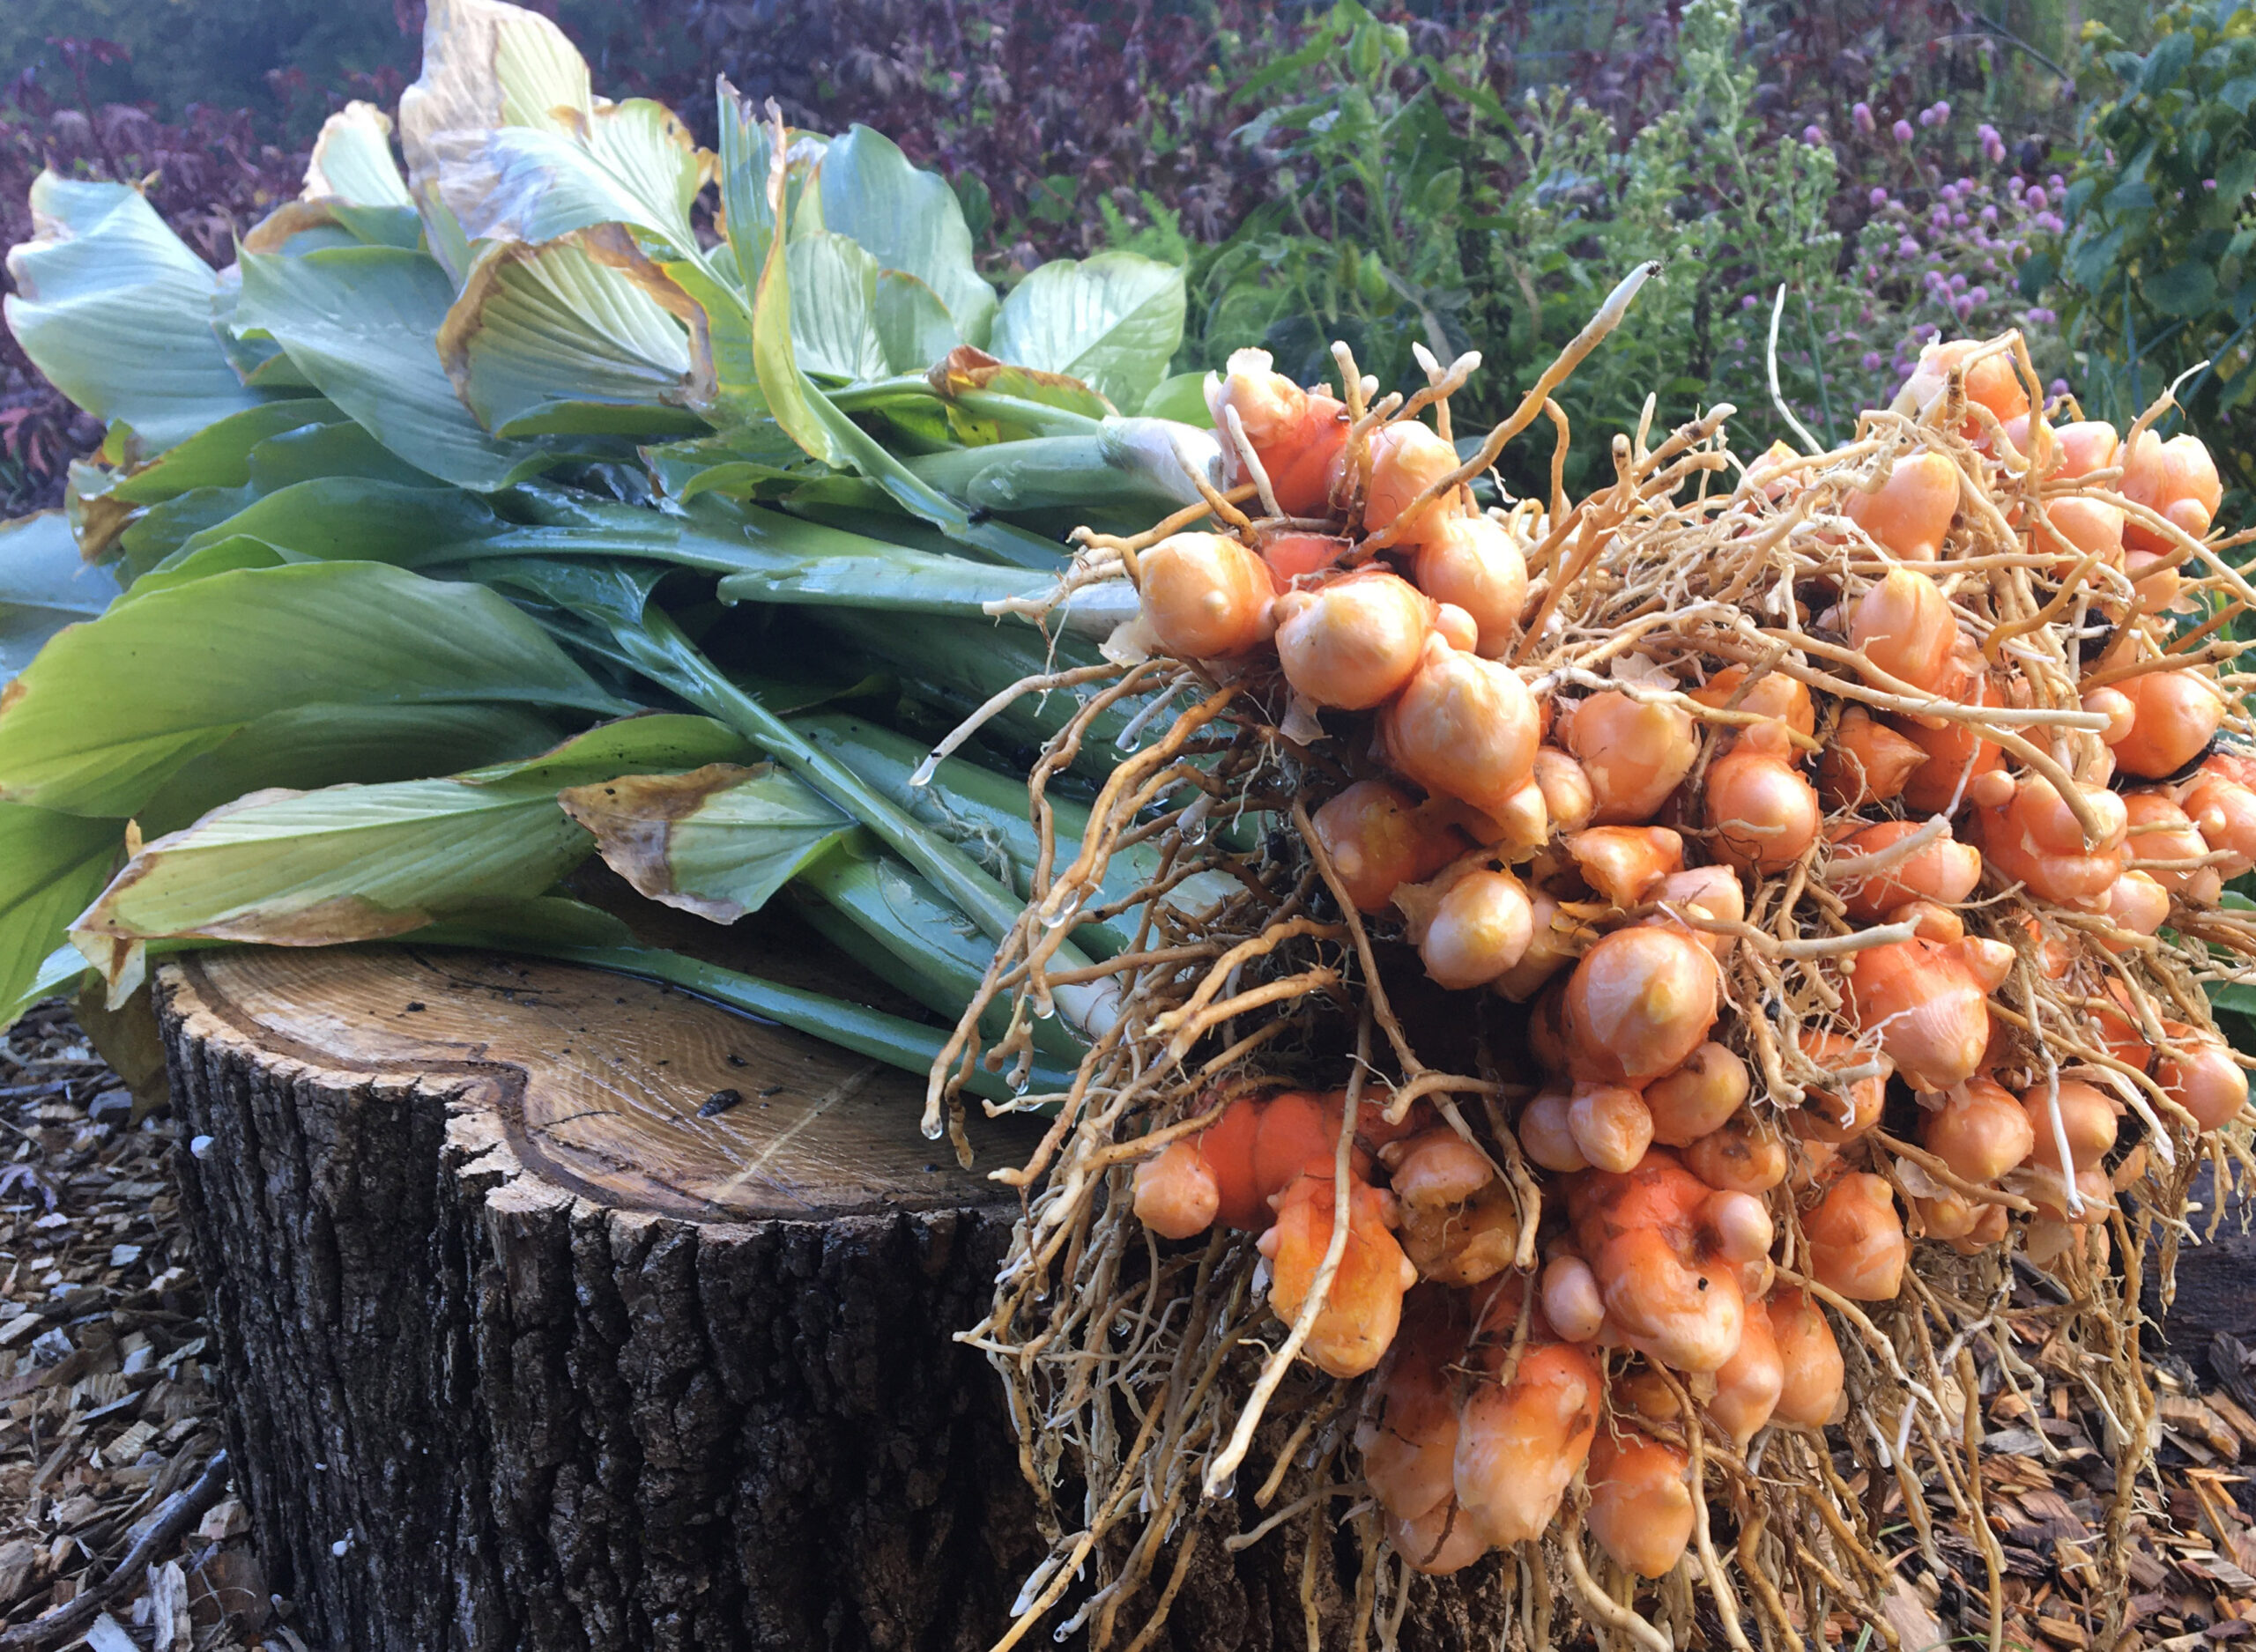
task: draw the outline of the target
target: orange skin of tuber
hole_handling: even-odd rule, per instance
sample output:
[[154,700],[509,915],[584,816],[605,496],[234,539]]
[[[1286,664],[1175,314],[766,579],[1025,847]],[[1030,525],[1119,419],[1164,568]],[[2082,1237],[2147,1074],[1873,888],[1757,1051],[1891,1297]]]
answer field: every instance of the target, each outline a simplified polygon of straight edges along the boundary
[[2214,685],[2198,672],[2188,669],[2149,671],[2124,680],[2114,686],[2134,702],[2134,721],[2129,733],[2111,746],[2118,767],[2126,774],[2154,780],[2171,774],[2200,756],[2222,724],[2225,703]]
[[[1533,908],[1525,886],[1510,872],[1479,868],[1458,876],[1429,901],[1421,896],[1415,903],[1417,944],[1429,976],[1444,988],[1460,989],[1482,985],[1512,967],[1525,952],[1532,938]],[[1406,907],[1413,900],[1407,891],[1401,896]]]
[[2203,1131],[2222,1129],[2238,1116],[2248,1100],[2248,1078],[2223,1041],[2174,1023],[2164,1023],[2164,1028],[2177,1045],[2173,1050],[2164,1051],[2155,1075],[2166,1093],[2191,1115]]
[[1310,591],[1292,591],[1277,599],[1275,641],[1280,663],[1291,686],[1319,706],[1354,710],[1374,707],[1400,690],[1419,668],[1435,618],[1435,604],[1406,582],[1384,570],[1364,568]]
[[1565,1174],[1587,1168],[1589,1161],[1584,1158],[1570,1128],[1571,1095],[1568,1091],[1547,1089],[1530,1100],[1522,1111],[1515,1130],[1524,1151],[1533,1162],[1544,1168]]
[[1737,1351],[1715,1374],[1717,1391],[1706,1408],[1742,1450],[1775,1412],[1785,1387],[1785,1373],[1781,1353],[1764,1304],[1749,1304]]
[[1845,1367],[1836,1338],[1820,1308],[1800,1290],[1783,1290],[1772,1295],[1763,1306],[1780,1359],[1784,1379],[1773,1416],[1783,1421],[1809,1426],[1822,1426],[1841,1405]]
[[2182,805],[2195,825],[2209,851],[2230,856],[2213,868],[2222,878],[2230,879],[2256,869],[2256,793],[2219,756],[2211,756],[2185,787]]
[[1574,758],[1554,746],[1539,746],[1532,763],[1532,776],[1545,801],[1547,826],[1563,833],[1577,832],[1588,824],[1595,807],[1594,791],[1586,773]]
[[[2163,790],[2144,790],[2122,793],[2127,824],[2125,848],[2127,859],[2139,862],[2186,863],[2205,860],[2211,849],[2189,813]],[[2170,893],[2195,904],[2214,905],[2222,889],[2223,877],[2216,865],[2157,865],[2142,869]]]
[[[1964,900],[1978,886],[1982,868],[1980,851],[1976,846],[1956,842],[1948,833],[1876,875],[1833,885],[1844,900],[1848,915],[1860,922],[1874,922],[1908,901],[1923,900],[1950,907]],[[1855,831],[1835,848],[1836,857],[1870,855],[1889,847],[1921,829],[1925,822],[1893,819]]]
[[1604,1327],[1606,1317],[1604,1299],[1593,1272],[1583,1257],[1563,1251],[1547,1263],[1540,1281],[1540,1303],[1545,1319],[1560,1337],[1570,1343],[1585,1344],[1596,1339]]
[[1750,1090],[1750,1077],[1745,1062],[1725,1045],[1708,1041],[1696,1049],[1681,1068],[1650,1083],[1644,1091],[1644,1101],[1651,1122],[1653,1139],[1665,1146],[1683,1147],[1721,1129],[1739,1111]]
[[[1738,709],[1773,718],[1804,736],[1814,735],[1815,723],[1814,704],[1806,684],[1782,671],[1771,671],[1760,678],[1738,702]],[[1744,665],[1732,665],[1714,674],[1704,685],[1688,691],[1691,700],[1716,707],[1728,707],[1748,678],[1750,668]]]
[[[2165,441],[2150,430],[2140,433],[2123,455],[2124,474],[2117,489],[2125,499],[2155,511],[2195,538],[2207,537],[2222,500],[2222,480],[2205,443],[2187,433]],[[2123,543],[2133,552],[2162,552],[2174,548],[2174,541],[2134,517],[2126,520]]]
[[[1807,1101],[1788,1116],[1792,1128],[1803,1139],[1839,1145],[1864,1135],[1878,1123],[1884,1106],[1890,1060],[1883,1055],[1879,1059],[1881,1073],[1850,1084],[1845,1096],[1837,1085],[1814,1085],[1807,1087]],[[1874,1052],[1859,1048],[1855,1041],[1836,1033],[1803,1033],[1799,1041],[1803,1054],[1823,1073],[1831,1074],[1872,1063]]]
[[1451,1294],[1428,1286],[1406,1299],[1401,1327],[1384,1367],[1368,1390],[1355,1440],[1373,1494],[1388,1512],[1407,1520],[1421,1516],[1453,1498],[1453,1456],[1458,1432],[1458,1404],[1449,1365],[1462,1354],[1469,1329]]
[[1576,1078],[1604,1083],[1639,1085],[1680,1067],[1706,1039],[1718,1014],[1718,973],[1713,954],[1681,930],[1637,926],[1607,934],[1581,959],[1569,982],[1562,1009],[1567,1069]]
[[1437,602],[1457,605],[1471,617],[1477,629],[1476,650],[1485,656],[1497,659],[1510,644],[1526,599],[1528,578],[1524,555],[1507,530],[1489,516],[1450,517],[1427,536],[1413,560],[1412,577],[1420,589]]
[[1234,487],[1250,480],[1226,425],[1223,408],[1236,407],[1249,442],[1269,478],[1280,508],[1288,515],[1309,516],[1324,514],[1339,474],[1347,433],[1346,404],[1325,394],[1307,392],[1273,369],[1269,352],[1241,349],[1229,357],[1226,379],[1209,382],[1208,402],[1224,456],[1226,481]]
[[[2058,1105],[2071,1159],[2077,1171],[2096,1167],[2116,1142],[2122,1104],[2114,1096],[2085,1081],[2062,1078],[2057,1085]],[[2033,1138],[2027,1163],[2058,1171],[2061,1160],[2052,1123],[2052,1090],[2044,1084],[2025,1090],[2021,1100]]]
[[[1910,809],[1924,816],[1954,810],[1970,792],[1975,781],[2003,766],[2003,752],[1995,743],[1980,737],[1967,723],[1947,722],[1940,729],[1929,730],[1906,720],[1895,731],[1925,752],[1925,759],[1904,782],[1900,796]],[[1976,707],[1999,705],[1998,689],[1985,678],[1978,678],[1957,698]]]
[[1711,865],[1668,874],[1644,892],[1640,899],[1660,904],[1664,909],[1642,921],[1651,926],[1678,928],[1710,952],[1720,962],[1727,962],[1738,938],[1730,933],[1695,928],[1691,921],[1699,917],[1716,922],[1740,922],[1746,917],[1745,890],[1738,874],[1728,866]]
[[1567,1129],[1582,1159],[1599,1170],[1619,1173],[1631,1170],[1641,1161],[1654,1136],[1651,1117],[1638,1091],[1618,1085],[1583,1084],[1573,1088],[1567,1109]]
[[1509,1384],[1484,1382],[1476,1388],[1460,1413],[1453,1475],[1459,1508],[1488,1544],[1502,1546],[1534,1540],[1548,1528],[1570,1482],[1586,1463],[1596,1433],[1602,1383],[1591,1356],[1576,1346],[1555,1343],[1527,1347]]
[[1566,744],[1590,779],[1596,804],[1591,819],[1598,824],[1639,824],[1651,820],[1690,769],[1698,754],[1698,737],[1691,715],[1672,705],[1640,703],[1617,690],[1606,690],[1581,701],[1566,727]]
[[1324,576],[1331,573],[1352,547],[1352,542],[1341,537],[1303,532],[1288,532],[1268,539],[1262,546],[1261,557],[1268,567],[1274,585],[1280,591],[1294,589],[1297,581],[1310,586],[1321,582]]
[[1682,1161],[1704,1184],[1718,1189],[1760,1195],[1785,1182],[1788,1169],[1787,1150],[1777,1133],[1743,1108],[1716,1130],[1694,1141],[1681,1152]]
[[1710,764],[1703,784],[1704,822],[1711,831],[1711,846],[1718,856],[1740,868],[1764,873],[1795,863],[1816,839],[1822,814],[1815,790],[1783,754],[1791,750],[1782,729],[1774,724],[1751,728],[1725,752]]
[[1634,1430],[1600,1430],[1592,1448],[1585,1478],[1592,1496],[1586,1521],[1592,1534],[1612,1559],[1624,1568],[1649,1579],[1661,1578],[1673,1569],[1690,1543],[1695,1520],[1688,1456],[1676,1448],[1651,1440]]
[[[1219,1219],[1225,1226],[1247,1230],[1265,1229],[1272,1221],[1271,1201],[1303,1174],[1329,1178],[1332,1172],[1344,1095],[1285,1091],[1265,1098],[1241,1097],[1230,1103],[1215,1123],[1193,1136],[1178,1138],[1139,1167],[1135,1194],[1137,1215],[1165,1238],[1188,1238]],[[1367,1174],[1370,1159],[1359,1140],[1352,1163],[1354,1174]],[[1358,1134],[1367,1139],[1375,1110],[1367,1104]],[[1184,1219],[1203,1205],[1210,1211],[1205,1219],[1185,1226]]]
[[2026,1159],[2035,1145],[2035,1132],[2028,1114],[2015,1097],[1993,1080],[1977,1077],[1951,1092],[1938,1108],[1922,1110],[1918,1127],[1922,1144],[1962,1179],[1977,1185],[1990,1182]]
[[2086,846],[2082,827],[2052,784],[2035,776],[2023,776],[1997,804],[1978,798],[1973,819],[1981,849],[1992,870],[2000,878],[2022,881],[2038,899],[2090,910],[2104,907],[2110,889],[2122,873],[2128,825],[2128,811],[2121,795],[2087,783],[2080,788],[2104,831],[2097,843]]
[[1379,429],[1370,439],[1370,474],[1363,507],[1363,525],[1366,532],[1395,527],[1397,545],[1415,546],[1433,542],[1460,513],[1453,490],[1421,507],[1414,518],[1405,521],[1401,515],[1421,492],[1459,468],[1456,449],[1430,428],[1414,420],[1400,420]]
[[1428,643],[1398,697],[1381,714],[1378,736],[1391,767],[1433,792],[1453,797],[1492,815],[1504,815],[1532,776],[1540,730],[1535,703],[1524,681],[1510,667],[1453,648],[1437,636]]
[[1648,888],[1683,867],[1683,840],[1680,833],[1666,826],[1592,826],[1567,837],[1564,845],[1592,888],[1616,906],[1627,907],[1640,902]]
[[[1996,352],[1968,366],[1964,359],[1982,341],[1960,339],[1933,342],[1924,347],[1918,363],[1901,396],[1917,408],[1923,408],[1945,390],[1950,370],[1963,367],[1963,389],[1968,402],[1983,406],[2002,424],[2024,417],[2030,411],[2028,396],[2010,358]],[[1985,433],[1981,421],[1970,418],[1961,429],[1970,439]]]
[[1859,1030],[1879,1036],[1883,1050],[1914,1089],[1946,1090],[1977,1073],[1990,1041],[1987,996],[2000,985],[2014,964],[2014,950],[2005,943],[1969,937],[1946,944],[1915,937],[1854,953],[1855,971],[1846,978],[1847,997]]
[[1510,1183],[1493,1180],[1462,1204],[1420,1206],[1405,1204],[1400,1241],[1421,1278],[1438,1285],[1473,1285],[1492,1278],[1514,1263],[1521,1227],[1517,1205]]
[[1421,810],[1404,790],[1379,780],[1355,782],[1321,806],[1311,818],[1311,826],[1340,878],[1350,900],[1363,913],[1385,911],[1398,885],[1426,880],[1472,847],[1464,835],[1429,810]]
[[1272,609],[1275,590],[1267,564],[1236,541],[1216,533],[1188,532],[1175,535],[1146,550],[1137,559],[1139,589],[1145,618],[1163,647],[1170,653],[1190,659],[1218,659],[1242,654],[1268,641],[1273,630]]
[[1811,1274],[1818,1282],[1854,1301],[1891,1300],[1898,1293],[1910,1245],[1894,1204],[1892,1189],[1883,1179],[1866,1173],[1851,1172],[1834,1182],[1815,1208],[1803,1217],[1803,1228],[1809,1245]]
[[[1302,1349],[1306,1357],[1330,1375],[1344,1378],[1360,1375],[1376,1367],[1396,1334],[1404,1294],[1416,1281],[1416,1273],[1389,1227],[1391,1196],[1359,1182],[1351,1182],[1348,1239],[1328,1295]],[[1303,1174],[1294,1182],[1279,1201],[1275,1222],[1257,1243],[1272,1265],[1271,1308],[1280,1319],[1294,1322],[1302,1308],[1332,1237],[1335,1196],[1332,1179]]]
[[[1739,1346],[1745,1306],[1737,1271],[1748,1236],[1736,1215],[1753,1200],[1743,1195],[1718,1195],[1666,1151],[1652,1150],[1632,1173],[1616,1174],[1593,1170],[1579,1174],[1568,1187],[1568,1207],[1577,1246],[1592,1268],[1606,1303],[1608,1330],[1614,1339],[1679,1371],[1714,1372]],[[1726,1222],[1716,1221],[1717,1200],[1739,1202],[1723,1205]]]
[[1890,554],[1910,563],[1935,561],[1959,507],[1960,482],[1958,469],[1947,456],[1928,449],[1901,457],[1876,491],[1851,493],[1844,502],[1844,514]]
[[1819,762],[1819,789],[1822,798],[1830,809],[1858,808],[1871,803],[1889,801],[1902,793],[1910,776],[1929,759],[1926,749],[1874,718],[1861,707],[1852,707],[1844,711]]
[[[1926,574],[1909,568],[1895,567],[1853,604],[1847,619],[1849,646],[1861,651],[1877,672],[1917,688],[1938,693],[1950,693],[1959,685],[1963,669],[1956,661],[1962,637],[1955,614],[1939,586]],[[1889,686],[1877,679],[1874,686]]]

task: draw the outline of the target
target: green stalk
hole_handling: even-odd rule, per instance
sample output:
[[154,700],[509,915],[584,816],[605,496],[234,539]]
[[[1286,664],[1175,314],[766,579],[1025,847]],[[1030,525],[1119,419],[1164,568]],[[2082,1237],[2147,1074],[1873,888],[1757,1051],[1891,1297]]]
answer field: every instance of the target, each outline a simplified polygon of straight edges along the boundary
[[1198,493],[1185,471],[1185,464],[1205,463],[1194,446],[1187,461],[1181,442],[1199,443],[1214,452],[1212,436],[1160,419],[1132,419],[1111,421],[1095,433],[956,449],[908,460],[909,468],[924,480],[976,507],[1000,511],[1096,507],[1108,505],[1145,505],[1159,515],[1198,500]]

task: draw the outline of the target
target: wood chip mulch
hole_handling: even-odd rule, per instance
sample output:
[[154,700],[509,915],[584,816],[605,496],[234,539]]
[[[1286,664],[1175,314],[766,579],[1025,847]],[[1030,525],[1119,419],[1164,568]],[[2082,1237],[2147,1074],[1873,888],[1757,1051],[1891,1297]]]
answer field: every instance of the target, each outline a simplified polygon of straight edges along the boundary
[[[174,1127],[162,1115],[136,1120],[134,1097],[100,1059],[62,1004],[35,1008],[0,1043],[0,1649],[86,1647],[108,1652],[304,1652],[248,1540],[243,1507],[223,1491],[225,1465],[207,1473],[224,1442],[202,1291],[193,1275],[169,1159],[180,1148]],[[153,1527],[160,1545],[113,1586],[103,1587]]]

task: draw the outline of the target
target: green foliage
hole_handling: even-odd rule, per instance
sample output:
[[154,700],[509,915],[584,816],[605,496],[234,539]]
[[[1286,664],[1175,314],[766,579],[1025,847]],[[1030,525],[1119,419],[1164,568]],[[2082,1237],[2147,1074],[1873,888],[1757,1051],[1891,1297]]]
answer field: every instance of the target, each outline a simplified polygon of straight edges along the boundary
[[2127,50],[2111,30],[2092,26],[2082,78],[2103,90],[2081,121],[2078,157],[2067,195],[2066,241],[2023,272],[2028,291],[2056,282],[2064,325],[2081,360],[2077,390],[2094,412],[2125,424],[2173,381],[2206,361],[2178,392],[2189,423],[2208,440],[2231,484],[2256,490],[2256,445],[2247,409],[2256,403],[2256,6],[2246,0],[2178,0],[2154,13],[2155,43],[2143,56]]
[[[1422,343],[1443,360],[1478,347],[1489,365],[1458,401],[1460,425],[1499,419],[1542,365],[1579,330],[1624,273],[1651,258],[1665,268],[1613,337],[1559,396],[1581,435],[1569,473],[1577,484],[1601,470],[1612,433],[1635,425],[1649,392],[1664,426],[1728,398],[1756,433],[1774,425],[1761,349],[1770,292],[1780,283],[1829,313],[1845,303],[1839,237],[1826,220],[1836,182],[1831,150],[1792,139],[1762,142],[1738,0],[1694,0],[1683,14],[1674,96],[1665,112],[1629,137],[1561,88],[1505,107],[1486,90],[1480,45],[1443,61],[1412,54],[1407,34],[1350,0],[1338,0],[1301,48],[1251,73],[1236,96],[1239,106],[1259,108],[1235,140],[1274,153],[1281,188],[1222,243],[1191,251],[1192,319],[1177,366],[1212,366],[1234,348],[1260,344],[1303,382],[1333,374],[1328,344],[1340,337],[1389,389],[1419,383],[1412,346]],[[1788,396],[1814,411],[1824,404],[1821,365],[1804,349],[1785,372]],[[1157,253],[1181,241],[1176,221],[1156,213],[1124,241]],[[1524,485],[1543,475],[1545,456],[1532,449],[1513,456]],[[1126,228],[1116,208],[1106,218],[1117,235]]]

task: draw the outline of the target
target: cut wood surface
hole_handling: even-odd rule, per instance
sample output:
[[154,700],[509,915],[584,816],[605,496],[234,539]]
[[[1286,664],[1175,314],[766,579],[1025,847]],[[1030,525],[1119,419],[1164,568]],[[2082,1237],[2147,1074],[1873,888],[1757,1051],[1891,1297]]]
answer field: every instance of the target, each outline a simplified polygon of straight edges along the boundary
[[[1002,1633],[1026,1571],[1044,1552],[995,1374],[954,1335],[979,1319],[1017,1206],[1014,1196],[916,1133],[921,1081],[651,983],[523,959],[392,947],[195,955],[165,967],[156,985],[174,1099],[198,1150],[186,1163],[182,1193],[221,1347],[231,1443],[275,1589],[296,1600],[311,1638],[359,1652],[665,1648],[981,1648]],[[1309,1645],[1302,1588],[1310,1526],[1305,1515],[1251,1550],[1203,1543],[1156,1647],[1184,1652]],[[1494,1643],[1503,1620],[1495,1562],[1418,1591],[1403,1642],[1442,1648]],[[1362,1556],[1346,1531],[1319,1535],[1313,1593],[1323,1632],[1344,1631]],[[974,1122],[981,1170],[1025,1157],[1035,1124]]]

